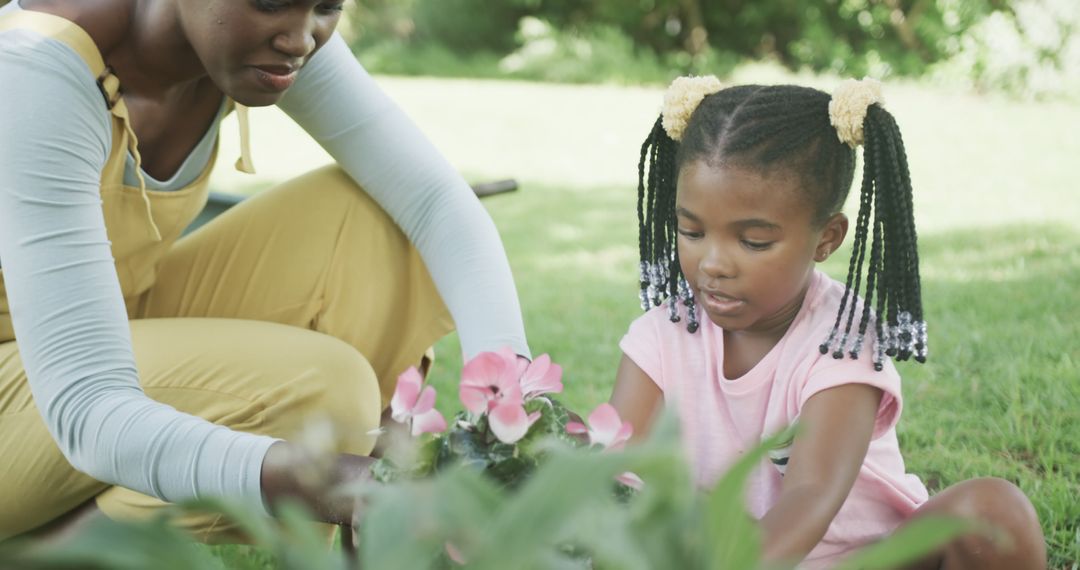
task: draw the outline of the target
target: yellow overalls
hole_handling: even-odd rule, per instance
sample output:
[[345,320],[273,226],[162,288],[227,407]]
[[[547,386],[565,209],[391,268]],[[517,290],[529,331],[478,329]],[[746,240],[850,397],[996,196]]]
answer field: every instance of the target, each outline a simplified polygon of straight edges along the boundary
[[[125,159],[129,151],[139,160],[137,145],[117,78],[108,71],[95,44],[86,32],[66,19],[27,10],[0,18],[0,30],[26,28],[66,43],[84,59],[103,91],[102,104],[112,115],[112,149],[101,176],[102,208],[123,295],[126,302],[141,385],[150,398],[235,430],[289,438],[314,416],[330,416],[340,429],[339,450],[366,455],[375,443],[369,431],[376,428],[400,372],[421,361],[426,349],[454,327],[419,255],[391,219],[338,166],[325,167],[250,198],[191,235],[177,239],[206,203],[211,163],[195,182],[179,191],[157,192],[122,185]],[[164,505],[160,501],[123,488],[106,485],[72,469],[55,445],[34,405],[14,337],[6,297],[0,283],[0,539],[34,529],[94,497],[101,511],[114,518],[151,516]],[[181,520],[181,525],[206,542],[234,540],[233,529],[214,515]]]

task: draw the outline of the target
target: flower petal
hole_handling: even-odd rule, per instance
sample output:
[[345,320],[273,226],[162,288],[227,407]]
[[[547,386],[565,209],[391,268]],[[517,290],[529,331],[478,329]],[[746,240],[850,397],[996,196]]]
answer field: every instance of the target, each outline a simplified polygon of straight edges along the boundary
[[427,412],[414,416],[412,425],[411,434],[414,437],[424,433],[443,433],[447,428],[447,422],[440,412],[434,409],[427,410]]
[[590,415],[588,419],[589,430],[591,443],[595,444],[599,443],[605,448],[610,447],[615,442],[616,438],[623,426],[623,422],[619,416],[617,410],[609,403],[605,402],[598,406]]
[[540,356],[531,363],[523,374],[521,381],[521,387],[527,398],[530,398],[548,393],[560,393],[564,387],[561,381],[562,371],[561,366],[551,363],[550,357],[545,354]]
[[623,472],[623,473],[615,477],[616,481],[625,485],[637,491],[642,491],[646,483],[638,476],[631,472]]
[[524,404],[524,397],[519,384],[515,378],[512,383],[505,384],[499,387],[499,392],[497,396],[497,402],[493,402],[492,406],[505,404],[520,405]]
[[503,355],[495,352],[483,352],[478,354],[463,366],[461,385],[488,386],[498,384],[501,378],[507,374],[507,361]]
[[491,411],[488,418],[492,431],[500,441],[510,444],[517,442],[526,434],[531,425],[524,409],[520,404],[500,404]]
[[466,565],[466,560],[464,556],[456,546],[449,542],[445,542],[445,547],[447,554],[451,560],[457,564],[462,565]]
[[629,440],[633,433],[633,428],[631,422],[623,422],[619,430],[616,434],[614,438],[608,446],[607,449],[611,451],[617,451],[622,449]]
[[420,393],[423,379],[416,367],[411,367],[400,375],[391,402],[392,417],[395,421],[404,422],[412,415],[412,410]]
[[431,386],[426,386],[421,392],[412,410],[414,416],[425,413],[434,408],[436,397],[436,389]]
[[[505,392],[521,394],[516,368],[515,357],[509,349],[498,352],[483,352],[478,354],[463,366],[459,395],[464,406],[474,413],[482,413],[489,410],[497,403],[489,401],[497,397],[501,399]],[[482,409],[479,405],[480,401],[477,394],[466,394],[467,389],[483,389],[484,405]]]
[[588,431],[587,427],[583,424],[579,422],[568,422],[566,425],[566,430],[568,433],[578,435],[587,433]]
[[492,393],[487,387],[462,384],[459,389],[459,398],[465,408],[472,413],[485,413],[488,409],[488,401],[492,398]]
[[520,378],[529,364],[528,360],[524,358],[520,358],[510,346],[504,346],[496,352],[508,363],[510,369],[514,371],[515,378]]

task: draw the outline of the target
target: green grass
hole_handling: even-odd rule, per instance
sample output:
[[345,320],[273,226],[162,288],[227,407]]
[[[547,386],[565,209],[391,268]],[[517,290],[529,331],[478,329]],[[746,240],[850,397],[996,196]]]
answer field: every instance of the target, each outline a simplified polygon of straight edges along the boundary
[[[1061,126],[1080,124],[1080,107],[1003,102],[903,85],[885,91],[906,138],[914,181],[932,359],[925,365],[903,364],[905,407],[898,431],[908,467],[936,491],[958,481],[977,476],[1001,476],[1018,484],[1034,502],[1047,535],[1053,569],[1075,569],[1080,562],[1080,329],[1080,207],[1073,161],[1080,155],[1080,134]],[[565,368],[566,404],[583,412],[608,398],[619,356],[618,341],[637,314],[635,180],[637,147],[659,103],[659,90],[561,86],[521,83],[389,78],[382,83],[472,180],[517,176],[521,191],[484,200],[501,232],[514,270],[533,353],[548,353]],[[256,162],[269,165],[260,177],[247,182],[224,169],[215,174],[219,188],[256,188],[306,170],[326,158],[271,110],[254,114]],[[455,336],[440,342],[433,376],[444,412],[457,410],[456,381],[461,359]],[[232,568],[269,568],[265,555],[237,547],[215,547]],[[836,255],[824,269],[841,278],[846,255]],[[234,158],[227,127],[222,165]]]

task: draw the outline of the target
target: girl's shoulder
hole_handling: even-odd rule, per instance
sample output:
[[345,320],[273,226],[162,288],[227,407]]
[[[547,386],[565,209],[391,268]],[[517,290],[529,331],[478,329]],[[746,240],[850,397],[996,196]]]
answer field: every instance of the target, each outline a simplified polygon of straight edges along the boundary
[[[808,292],[800,319],[785,338],[783,350],[777,366],[777,377],[787,378],[801,406],[812,395],[830,387],[853,383],[868,384],[881,388],[885,394],[882,404],[883,409],[895,407],[887,416],[898,415],[900,399],[900,376],[890,359],[885,359],[882,370],[875,370],[872,359],[876,336],[875,327],[871,325],[861,332],[859,324],[864,305],[861,298],[856,297],[851,328],[845,327],[850,313],[847,308],[840,317],[841,346],[845,347],[839,359],[834,352],[821,353],[820,346],[828,340],[846,292],[846,286],[823,273],[815,272],[815,282]],[[878,428],[891,424],[896,418],[888,418]]]

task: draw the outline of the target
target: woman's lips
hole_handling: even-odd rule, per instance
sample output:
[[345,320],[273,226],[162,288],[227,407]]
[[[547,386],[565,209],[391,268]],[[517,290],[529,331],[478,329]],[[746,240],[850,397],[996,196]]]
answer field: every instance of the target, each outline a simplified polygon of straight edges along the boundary
[[258,82],[269,90],[281,92],[287,90],[295,81],[298,69],[286,66],[253,66],[254,74]]
[[745,305],[745,301],[728,296],[721,293],[700,290],[700,302],[710,313],[723,315],[735,313]]

